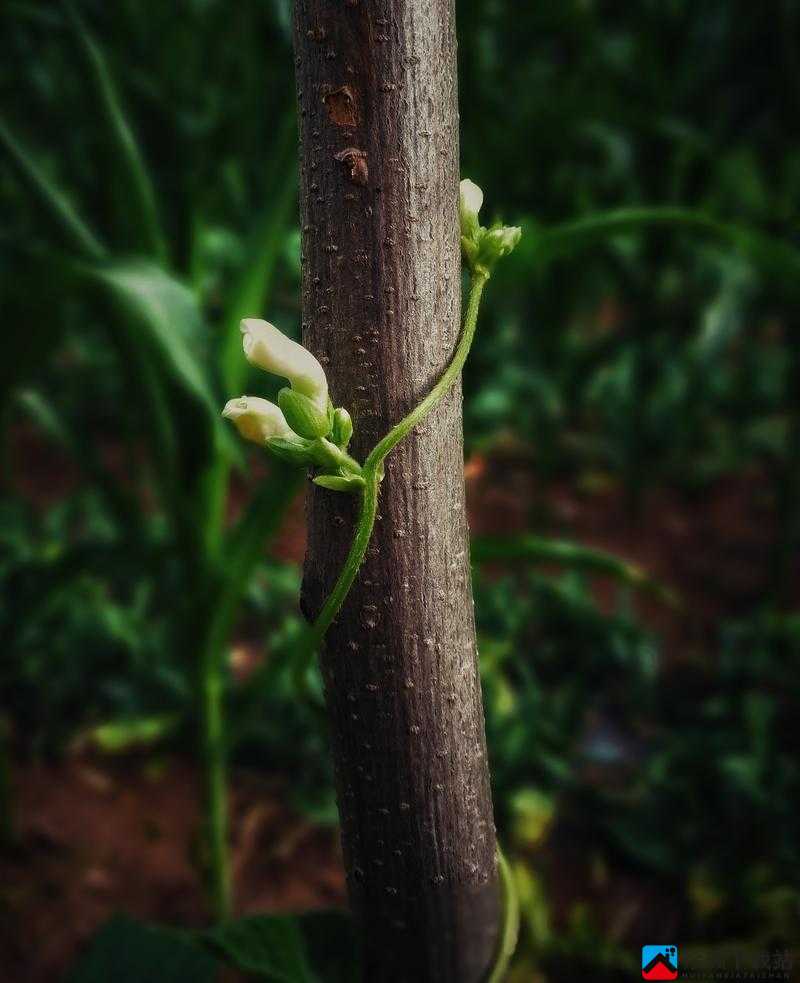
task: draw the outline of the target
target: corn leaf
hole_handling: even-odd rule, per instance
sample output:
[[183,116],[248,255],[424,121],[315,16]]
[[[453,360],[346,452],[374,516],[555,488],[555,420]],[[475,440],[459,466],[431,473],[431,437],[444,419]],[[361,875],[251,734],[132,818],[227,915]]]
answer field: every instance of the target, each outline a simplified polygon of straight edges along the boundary
[[121,101],[101,47],[92,36],[71,2],[65,1],[65,6],[87,64],[97,99],[107,123],[109,136],[108,143],[116,149],[122,183],[126,189],[123,199],[127,207],[128,223],[132,237],[131,247],[142,250],[162,262],[166,260],[167,250],[158,215],[155,192],[136,138],[123,110]]
[[90,268],[86,271],[104,286],[134,320],[143,336],[158,353],[161,361],[172,382],[183,389],[216,421],[219,416],[217,402],[203,368],[199,353],[203,347],[205,330],[202,315],[193,294],[179,281],[151,262],[144,260],[127,260]]
[[499,562],[526,562],[536,564],[551,563],[566,567],[610,576],[632,587],[651,594],[669,606],[679,606],[679,601],[676,594],[653,578],[637,564],[621,559],[603,551],[584,547],[568,541],[524,535],[515,537],[474,537],[471,542],[471,553],[474,563]]
[[800,250],[788,242],[747,227],[723,222],[696,209],[666,206],[626,208],[595,213],[586,218],[547,228],[530,225],[525,229],[518,263],[524,258],[539,264],[544,264],[560,257],[571,256],[613,236],[659,226],[681,228],[697,232],[730,246],[763,274],[775,277],[791,285],[797,283],[800,276]]
[[12,133],[0,118],[0,143],[5,149],[20,176],[32,191],[43,213],[69,244],[84,259],[100,260],[105,254],[105,247],[79,214],[70,199],[35,160],[31,153]]

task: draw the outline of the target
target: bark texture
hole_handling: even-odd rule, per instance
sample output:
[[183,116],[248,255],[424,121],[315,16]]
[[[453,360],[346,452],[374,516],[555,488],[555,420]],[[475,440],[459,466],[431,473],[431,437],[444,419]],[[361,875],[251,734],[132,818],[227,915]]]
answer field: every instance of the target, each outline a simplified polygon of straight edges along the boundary
[[[460,389],[458,385],[387,461],[377,524],[366,560],[327,641],[322,655],[350,898],[365,941],[365,980],[477,983],[490,965],[496,942],[499,904],[492,814],[472,602],[464,490]],[[453,0],[295,0],[295,44],[301,137],[301,200],[303,247],[303,339],[326,367],[334,403],[349,408],[357,430],[351,452],[360,459],[436,382],[452,355],[460,328],[460,266],[458,228],[458,130]],[[355,500],[314,487],[309,498],[309,539],[302,601],[307,616],[314,617],[342,566],[354,527]]]

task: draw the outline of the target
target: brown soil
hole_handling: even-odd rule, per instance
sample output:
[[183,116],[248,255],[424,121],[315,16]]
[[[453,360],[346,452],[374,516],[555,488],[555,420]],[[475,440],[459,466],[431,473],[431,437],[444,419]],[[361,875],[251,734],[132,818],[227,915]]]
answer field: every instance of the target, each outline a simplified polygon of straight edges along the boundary
[[[37,764],[18,769],[14,775],[17,843],[0,857],[0,979],[15,983],[51,983],[59,978],[98,926],[119,909],[146,920],[200,927],[208,920],[199,883],[196,776],[189,762],[173,757],[128,757],[108,760],[74,755],[58,764]],[[315,828],[291,812],[284,801],[285,780],[236,774],[232,783],[232,841],[238,913],[285,912],[340,906],[344,903],[343,878],[335,830]]]
[[[154,921],[199,926],[208,918],[198,886],[196,777],[192,763],[173,757],[138,756],[109,759],[72,755],[61,762],[18,767],[13,777],[19,841],[13,850],[0,855],[0,978],[15,983],[49,983],[60,976],[95,929],[117,909]],[[545,488],[537,486],[530,463],[521,455],[506,452],[489,458],[474,456],[466,467],[472,533],[510,535],[534,528],[541,534],[568,538],[638,563],[685,601],[680,611],[651,600],[640,602],[643,616],[665,641],[668,664],[678,662],[706,645],[717,618],[735,615],[753,606],[768,589],[774,531],[764,478],[754,473],[723,480],[700,498],[689,499],[671,491],[654,491],[635,513],[611,479],[595,475]],[[238,912],[293,911],[343,904],[344,886],[336,832],[311,826],[287,807],[284,789],[291,778],[238,773],[232,783],[232,836]],[[301,495],[293,505],[274,549],[282,559],[300,561],[306,536]],[[596,590],[601,603],[612,604],[615,587],[607,578],[597,577]],[[252,670],[245,642],[233,649],[243,660],[242,673]],[[247,490],[234,488],[231,511],[239,511]],[[29,460],[38,453],[36,441],[24,442]]]
[[[640,615],[662,640],[668,666],[708,646],[719,619],[740,617],[774,592],[774,545],[777,534],[772,494],[764,475],[757,471],[727,476],[695,497],[665,488],[650,490],[636,509],[630,506],[618,482],[606,474],[588,474],[544,487],[537,484],[530,462],[512,450],[488,459],[476,456],[467,465],[468,504],[472,534],[510,536],[534,529],[540,535],[561,538],[610,553],[620,559],[633,562],[678,598],[674,608],[640,594],[636,602]],[[602,606],[610,610],[617,590],[614,579],[600,575],[593,578],[595,595]]]

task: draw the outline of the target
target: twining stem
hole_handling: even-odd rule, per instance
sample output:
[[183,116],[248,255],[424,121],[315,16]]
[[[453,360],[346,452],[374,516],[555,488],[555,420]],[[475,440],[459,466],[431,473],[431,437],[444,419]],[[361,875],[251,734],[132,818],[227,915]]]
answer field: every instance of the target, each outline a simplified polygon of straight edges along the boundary
[[502,917],[498,942],[493,965],[488,976],[486,983],[503,983],[518,940],[520,921],[519,899],[512,870],[498,844],[497,851],[497,859],[502,897]]
[[383,463],[388,454],[426,417],[456,381],[464,366],[474,338],[482,292],[490,274],[481,270],[472,273],[468,302],[460,339],[450,362],[440,378],[425,398],[381,439],[368,456],[361,471],[365,484],[360,494],[360,508],[354,537],[347,557],[338,578],[311,628],[306,643],[300,651],[297,667],[301,674],[319,647],[328,629],[340,610],[362,563],[373,531],[377,510],[380,482],[383,475]]

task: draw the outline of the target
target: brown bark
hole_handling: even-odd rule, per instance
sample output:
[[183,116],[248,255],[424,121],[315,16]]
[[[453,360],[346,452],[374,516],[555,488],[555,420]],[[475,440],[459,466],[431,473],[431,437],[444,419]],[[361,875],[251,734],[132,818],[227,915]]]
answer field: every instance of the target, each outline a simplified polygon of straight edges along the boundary
[[[350,897],[363,937],[367,981],[470,983],[482,979],[493,955],[499,919],[494,833],[473,616],[464,490],[460,389],[458,385],[387,461],[377,523],[366,561],[327,640],[322,657]],[[303,338],[326,367],[334,403],[349,408],[357,428],[351,452],[359,459],[428,392],[448,362],[460,331],[460,268],[457,207],[458,151],[453,0],[296,0],[295,45],[301,136],[301,204],[303,235]],[[315,487],[309,498],[309,540],[303,594],[305,612],[313,618],[342,566],[354,526],[355,500]]]

